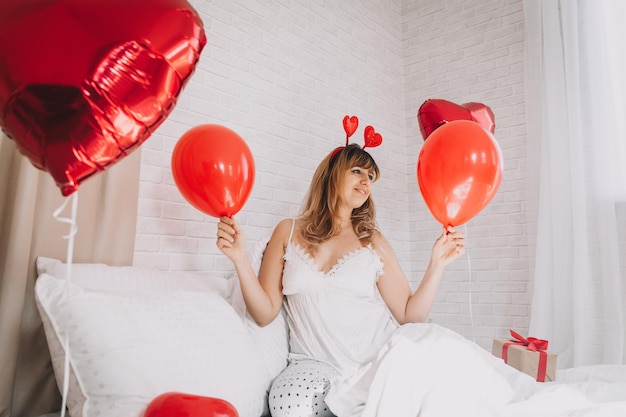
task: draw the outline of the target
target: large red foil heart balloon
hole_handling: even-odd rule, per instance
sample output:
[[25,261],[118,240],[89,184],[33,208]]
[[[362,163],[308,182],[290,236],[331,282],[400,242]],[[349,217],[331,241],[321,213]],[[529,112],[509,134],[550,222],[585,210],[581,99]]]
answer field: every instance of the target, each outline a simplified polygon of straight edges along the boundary
[[490,108],[482,103],[470,102],[459,105],[449,101],[441,99],[428,99],[420,106],[417,116],[420,129],[424,141],[438,128],[447,122],[458,120],[467,120],[474,121],[493,134],[495,130],[494,114]]
[[254,185],[255,173],[255,165],[251,151],[243,139],[234,131],[226,127],[215,124],[198,125],[187,131],[178,141],[173,150],[171,162],[173,177],[176,185],[183,196],[190,204],[199,210],[213,217],[230,216],[235,214],[243,207]]
[[463,107],[467,109],[470,113],[473,121],[474,121],[481,125],[484,129],[488,130],[492,135],[495,131],[495,121],[494,114],[491,108],[482,103],[473,102],[469,102],[461,105]]
[[503,171],[501,150],[493,135],[474,121],[457,120],[444,124],[432,133],[424,143],[418,158],[417,177],[420,190],[427,206],[437,221],[445,226],[457,226],[462,225],[479,213],[493,199],[500,185]]
[[225,400],[216,398],[199,396],[189,394],[173,392],[169,392],[160,395],[153,399],[145,410],[143,417],[239,417],[238,412],[232,404]]
[[171,113],[181,92],[194,70],[206,40],[202,20],[186,0],[1,0],[0,9],[0,126],[33,165],[51,175],[64,196],[72,194],[83,180],[109,167],[140,146]]

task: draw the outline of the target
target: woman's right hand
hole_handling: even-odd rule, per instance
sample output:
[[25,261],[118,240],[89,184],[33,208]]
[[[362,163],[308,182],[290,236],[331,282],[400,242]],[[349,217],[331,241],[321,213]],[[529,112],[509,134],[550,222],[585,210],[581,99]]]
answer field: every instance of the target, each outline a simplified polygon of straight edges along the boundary
[[247,256],[245,235],[243,231],[236,222],[234,218],[224,216],[219,219],[219,223],[217,225],[217,239],[216,246],[234,263],[236,263]]
[[465,253],[465,236],[463,232],[458,232],[451,226],[445,227],[441,236],[436,241],[432,249],[431,258],[431,263],[444,267],[457,258]]

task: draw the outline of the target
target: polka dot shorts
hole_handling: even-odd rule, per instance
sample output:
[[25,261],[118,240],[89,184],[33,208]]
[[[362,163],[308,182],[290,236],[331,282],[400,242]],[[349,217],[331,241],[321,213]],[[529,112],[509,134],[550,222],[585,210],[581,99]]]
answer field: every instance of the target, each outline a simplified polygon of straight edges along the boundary
[[335,417],[325,404],[324,399],[330,388],[330,380],[339,373],[329,364],[313,360],[297,360],[291,362],[277,377],[273,383],[269,395],[269,407],[272,417]]

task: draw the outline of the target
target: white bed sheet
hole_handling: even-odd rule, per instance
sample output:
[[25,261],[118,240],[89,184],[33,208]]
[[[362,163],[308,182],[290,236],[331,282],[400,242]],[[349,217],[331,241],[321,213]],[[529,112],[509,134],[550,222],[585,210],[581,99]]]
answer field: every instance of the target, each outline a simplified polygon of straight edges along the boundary
[[[626,417],[626,365],[592,365],[581,367],[557,370],[556,381],[539,384],[539,390],[527,400],[504,407],[502,416],[511,417],[526,417],[531,415],[535,417]],[[49,413],[38,417],[61,417],[60,411],[55,413]],[[562,404],[568,404],[568,408],[564,410]],[[586,396],[580,396],[582,392]]]
[[480,347],[448,329],[430,324],[403,325],[382,349],[376,359],[360,368],[356,373],[335,379],[326,398],[328,406],[342,417],[435,417],[459,415],[466,417],[560,417],[571,416],[580,417],[619,416],[626,417],[626,365],[604,365],[559,371],[555,382],[545,383],[536,382],[532,377],[516,370]]
[[559,417],[563,416],[582,417],[617,417],[626,416],[626,365],[593,365],[589,366],[558,370],[554,382],[539,384],[537,391],[530,397],[524,401],[506,406],[504,410],[507,417],[519,417],[532,415],[534,417]]
[[590,381],[600,381],[622,383],[626,383],[626,365],[615,365],[607,364],[605,365],[595,365],[557,370],[555,383],[579,382]]

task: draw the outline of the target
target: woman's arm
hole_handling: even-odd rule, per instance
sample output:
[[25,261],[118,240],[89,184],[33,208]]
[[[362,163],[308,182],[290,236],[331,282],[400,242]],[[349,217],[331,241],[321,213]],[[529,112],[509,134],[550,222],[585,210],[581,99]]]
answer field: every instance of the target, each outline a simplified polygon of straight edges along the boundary
[[259,326],[264,326],[272,322],[278,314],[281,308],[283,299],[282,284],[283,257],[291,226],[291,219],[283,220],[277,225],[270,239],[264,252],[258,279],[249,259],[246,248],[245,234],[233,218],[222,217],[218,223],[217,246],[233,263],[239,280],[242,293],[248,312]]
[[432,249],[430,261],[423,278],[416,291],[412,294],[410,287],[397,259],[392,247],[382,234],[378,233],[374,240],[374,247],[384,263],[384,272],[378,282],[378,287],[382,297],[396,320],[401,324],[413,322],[424,322],[427,318],[434,303],[443,271],[448,264],[464,253],[465,239],[462,233],[456,232],[449,226],[436,241]]

